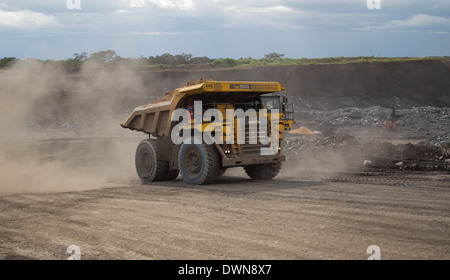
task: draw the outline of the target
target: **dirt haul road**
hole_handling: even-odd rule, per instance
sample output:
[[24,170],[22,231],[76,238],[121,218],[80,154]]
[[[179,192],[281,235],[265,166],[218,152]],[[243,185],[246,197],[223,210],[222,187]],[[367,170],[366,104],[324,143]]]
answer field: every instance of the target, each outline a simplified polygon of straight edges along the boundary
[[[365,252],[370,245],[377,245],[381,251],[381,259],[448,259],[450,255],[450,193],[448,173],[342,173],[338,174],[294,169],[287,164],[276,180],[260,182],[249,180],[241,169],[229,169],[218,184],[203,186],[185,185],[179,177],[176,181],[143,186],[136,179],[133,162],[134,150],[141,135],[135,138],[88,138],[40,139],[27,143],[13,143],[9,152],[24,154],[18,147],[27,147],[26,162],[35,161],[34,165],[22,165],[26,170],[22,173],[9,172],[2,174],[2,193],[0,197],[0,259],[66,259],[71,255],[66,252],[69,245],[80,247],[81,259],[366,259],[370,256]],[[16,167],[21,163],[11,160],[7,166]],[[8,190],[7,185],[16,187]]]

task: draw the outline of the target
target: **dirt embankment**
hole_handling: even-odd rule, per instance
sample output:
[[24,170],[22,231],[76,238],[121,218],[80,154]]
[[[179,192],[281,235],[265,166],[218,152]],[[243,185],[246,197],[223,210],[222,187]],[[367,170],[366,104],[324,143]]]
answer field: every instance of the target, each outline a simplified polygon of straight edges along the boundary
[[330,64],[295,66],[276,66],[260,67],[249,69],[218,69],[202,70],[147,72],[141,73],[148,87],[150,95],[160,96],[177,85],[183,84],[187,81],[208,78],[221,80],[279,81],[286,87],[288,95],[300,108],[325,109],[333,109],[347,107],[366,107],[373,106],[390,107],[394,96],[398,98],[399,107],[426,106],[450,107],[450,62],[442,60],[426,60],[424,61],[381,62],[338,64]]

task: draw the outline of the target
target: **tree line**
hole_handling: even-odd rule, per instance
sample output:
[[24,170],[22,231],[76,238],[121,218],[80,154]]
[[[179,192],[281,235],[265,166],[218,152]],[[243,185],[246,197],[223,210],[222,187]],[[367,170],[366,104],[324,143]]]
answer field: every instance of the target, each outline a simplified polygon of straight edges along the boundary
[[[386,62],[411,60],[450,59],[446,57],[406,58],[408,57],[388,58],[370,56],[348,57],[303,58],[286,58],[284,54],[274,52],[265,54],[263,58],[258,59],[249,57],[236,59],[228,58],[221,58],[215,59],[204,56],[200,57],[195,57],[191,54],[182,53],[174,55],[167,53],[159,55],[146,57],[142,56],[135,58],[127,58],[119,56],[114,50],[106,50],[88,54],[87,52],[75,53],[72,58],[64,60],[46,60],[26,59],[36,61],[46,66],[58,66],[67,72],[76,72],[80,70],[83,64],[89,61],[95,62],[102,67],[112,67],[123,66],[140,69],[165,69],[168,67],[177,67],[197,65],[204,65],[208,67],[218,67],[222,68],[245,67],[268,66],[291,65],[301,65],[338,63],[373,62]],[[5,69],[11,66],[20,59],[12,57],[5,57],[0,60],[0,70]]]
[[[75,53],[72,58],[69,58],[65,60],[38,60],[29,58],[25,60],[34,60],[44,64],[45,65],[61,65],[66,71],[71,72],[78,71],[86,61],[94,61],[103,65],[113,67],[119,65],[142,67],[163,66],[205,65],[210,64],[215,66],[228,67],[238,66],[242,60],[255,60],[252,58],[242,58],[237,60],[235,59],[227,58],[213,59],[206,56],[199,57],[195,57],[191,54],[182,53],[174,55],[167,53],[159,55],[146,57],[142,56],[135,58],[127,58],[119,56],[114,50],[106,50],[88,54],[87,52]],[[5,57],[0,60],[0,69],[8,68],[16,62],[21,60],[14,57]],[[271,53],[265,55],[265,59],[281,59],[285,54]]]

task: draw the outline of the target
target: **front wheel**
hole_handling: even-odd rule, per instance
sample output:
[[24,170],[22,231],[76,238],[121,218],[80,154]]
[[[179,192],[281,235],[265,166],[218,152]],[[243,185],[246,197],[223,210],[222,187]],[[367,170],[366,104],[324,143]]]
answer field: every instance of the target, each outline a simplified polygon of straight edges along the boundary
[[214,145],[200,144],[195,144],[192,142],[182,144],[182,145],[179,151],[178,162],[180,172],[185,182],[192,184],[209,184],[215,182],[218,177],[223,174],[221,166],[220,157],[218,152]]

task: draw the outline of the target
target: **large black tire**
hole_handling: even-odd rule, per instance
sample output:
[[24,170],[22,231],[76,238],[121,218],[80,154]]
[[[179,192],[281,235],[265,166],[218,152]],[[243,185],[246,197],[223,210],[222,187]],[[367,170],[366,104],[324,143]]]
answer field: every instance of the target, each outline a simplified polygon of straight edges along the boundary
[[168,169],[165,180],[171,181],[176,179],[177,178],[179,174],[179,170],[177,169]]
[[136,151],[135,160],[136,170],[139,177],[144,184],[150,183],[150,182],[166,180],[168,173],[168,162],[160,160],[161,157],[160,154],[162,151],[159,147],[159,142],[155,139],[147,139],[140,142],[138,146]]
[[219,171],[218,175],[219,177],[224,175],[227,169],[225,168],[221,168]]
[[184,181],[190,184],[209,184],[215,182],[218,177],[222,174],[221,162],[219,153],[214,145],[200,144],[195,144],[191,143],[184,143],[180,148],[178,156],[178,161],[179,169]]
[[277,163],[264,164],[252,165],[244,166],[245,171],[249,177],[255,180],[265,180],[272,179],[278,174],[281,169],[281,162],[275,162]]

